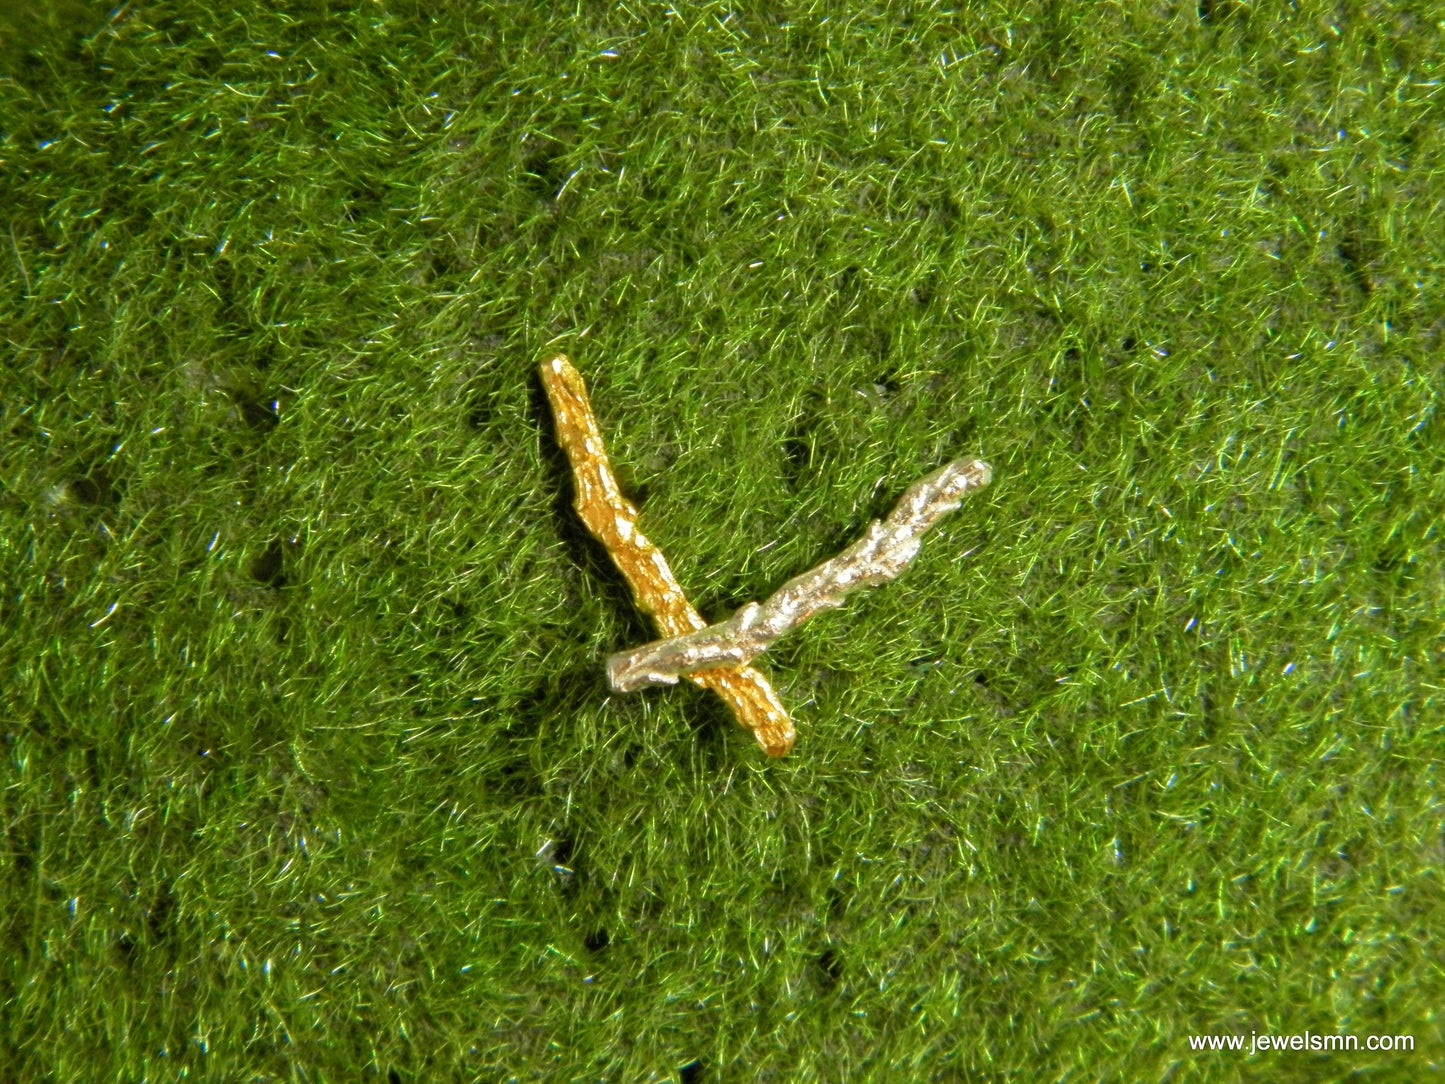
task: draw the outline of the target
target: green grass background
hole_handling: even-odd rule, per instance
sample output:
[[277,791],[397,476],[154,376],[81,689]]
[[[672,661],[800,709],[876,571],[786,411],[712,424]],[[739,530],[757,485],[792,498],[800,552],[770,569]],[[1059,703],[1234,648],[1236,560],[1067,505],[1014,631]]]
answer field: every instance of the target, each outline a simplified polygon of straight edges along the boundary
[[[66,2],[0,14],[0,397],[0,815],[0,1079],[7,1081],[1402,1081],[1434,1078],[1443,1065],[1442,619],[1445,29],[1428,3],[755,3],[486,4],[385,2]],[[807,625],[764,659],[801,732],[793,755],[770,762],[713,698],[692,686],[610,695],[602,658],[650,636],[605,556],[579,529],[534,365],[547,349],[567,350],[587,377],[623,483],[699,608],[715,619],[838,550],[921,474],[960,454],[993,462],[996,482],[933,531],[909,575]],[[1189,1033],[1412,1034],[1413,1053],[1192,1053]]]

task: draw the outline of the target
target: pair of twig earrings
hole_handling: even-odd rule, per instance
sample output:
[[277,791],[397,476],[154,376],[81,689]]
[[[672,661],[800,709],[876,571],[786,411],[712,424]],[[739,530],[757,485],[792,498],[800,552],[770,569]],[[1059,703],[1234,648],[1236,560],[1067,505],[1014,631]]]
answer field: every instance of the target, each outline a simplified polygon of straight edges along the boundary
[[721,696],[769,755],[782,756],[796,740],[792,721],[764,674],[748,664],[775,640],[822,609],[839,606],[854,588],[895,579],[918,552],[921,535],[938,519],[992,479],[991,467],[981,460],[956,460],[909,486],[887,520],[871,522],[860,539],[837,556],[792,579],[761,604],[749,602],[727,620],[710,626],[688,601],[661,552],[636,528],[637,509],[620,494],[581,375],[564,355],[553,354],[541,363],[541,377],[555,418],[558,441],[573,467],[576,509],[585,526],[603,544],[628,583],[639,610],[651,615],[664,638],[609,657],[607,667],[612,688],[625,692],[653,684],[674,684],[682,675]]

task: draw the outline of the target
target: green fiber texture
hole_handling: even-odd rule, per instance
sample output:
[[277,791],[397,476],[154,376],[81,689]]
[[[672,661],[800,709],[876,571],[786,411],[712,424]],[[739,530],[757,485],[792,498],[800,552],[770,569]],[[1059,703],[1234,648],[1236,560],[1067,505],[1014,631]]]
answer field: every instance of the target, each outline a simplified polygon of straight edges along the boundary
[[[0,1082],[306,1082],[1417,1081],[1445,1072],[1445,526],[1445,21],[1427,2],[614,2],[58,0],[0,5]],[[654,635],[606,553],[579,525],[536,364],[560,349],[584,372],[622,485],[699,611],[715,621],[842,549],[919,477],[960,455],[989,460],[995,481],[932,529],[908,573],[810,621],[760,659],[800,732],[792,754],[770,760],[715,696],[691,684],[613,694],[603,660]],[[1261,1050],[1254,1035],[1348,1036],[1355,1050]],[[1193,1050],[1190,1036],[1243,1036],[1244,1051]]]

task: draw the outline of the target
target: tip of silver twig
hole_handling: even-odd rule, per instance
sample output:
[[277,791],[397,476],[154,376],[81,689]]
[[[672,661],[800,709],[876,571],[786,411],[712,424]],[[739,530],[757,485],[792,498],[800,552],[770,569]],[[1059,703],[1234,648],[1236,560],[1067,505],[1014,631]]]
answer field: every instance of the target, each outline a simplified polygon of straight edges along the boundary
[[610,687],[616,692],[623,693],[632,692],[650,685],[659,684],[673,685],[678,683],[678,674],[651,668],[629,665],[628,653],[621,652],[610,656],[607,661],[607,673]]
[[991,465],[980,459],[956,459],[928,478],[939,487],[939,492],[945,496],[963,496],[972,490],[988,486],[992,482],[993,472]]

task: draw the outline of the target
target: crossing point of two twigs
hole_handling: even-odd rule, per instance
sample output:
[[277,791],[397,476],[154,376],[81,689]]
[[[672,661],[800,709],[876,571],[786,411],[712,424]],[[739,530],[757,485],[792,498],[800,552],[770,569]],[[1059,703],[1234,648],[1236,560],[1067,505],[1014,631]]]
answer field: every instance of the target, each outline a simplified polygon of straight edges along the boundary
[[688,601],[659,549],[637,529],[637,509],[621,495],[581,376],[565,356],[556,353],[541,362],[541,376],[556,422],[557,438],[573,469],[577,511],[587,529],[603,544],[628,583],[639,609],[651,615],[663,638],[608,658],[608,675],[614,690],[628,691],[685,677],[721,696],[768,754],[781,757],[792,745],[796,734],[787,712],[763,673],[747,664],[779,637],[823,609],[840,606],[850,591],[896,578],[918,552],[922,533],[969,495],[990,483],[993,471],[983,460],[955,460],[911,485],[885,520],[871,522],[860,539],[837,556],[792,579],[762,603],[749,602],[728,620],[709,626]]

